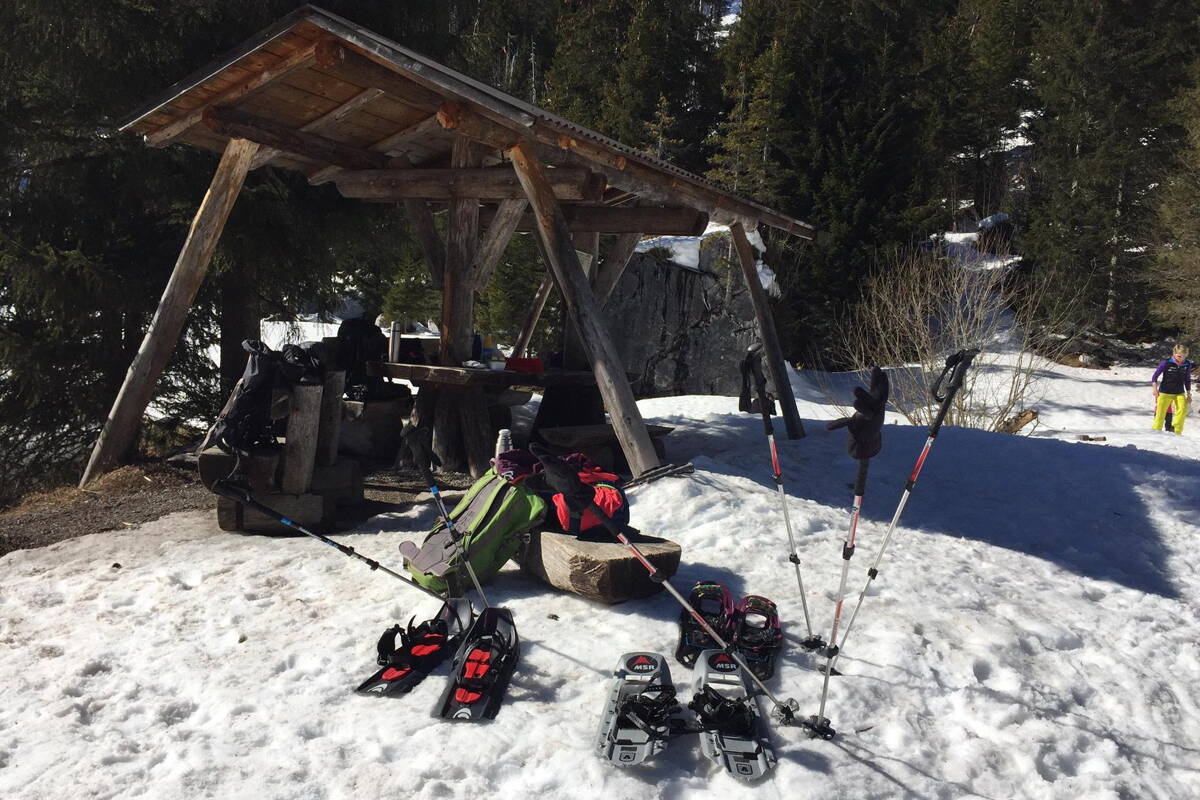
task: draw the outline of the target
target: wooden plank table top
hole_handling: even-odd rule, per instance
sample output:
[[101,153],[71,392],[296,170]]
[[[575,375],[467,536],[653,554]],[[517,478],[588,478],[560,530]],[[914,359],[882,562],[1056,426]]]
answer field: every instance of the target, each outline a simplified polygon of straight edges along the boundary
[[589,371],[575,371],[557,370],[538,373],[530,373],[507,370],[478,369],[405,363],[381,362],[368,362],[367,371],[369,375],[407,380],[417,383],[435,384],[448,388],[459,387],[463,388],[492,386],[499,387],[524,386],[543,388],[558,387],[570,387],[595,385],[595,375]]

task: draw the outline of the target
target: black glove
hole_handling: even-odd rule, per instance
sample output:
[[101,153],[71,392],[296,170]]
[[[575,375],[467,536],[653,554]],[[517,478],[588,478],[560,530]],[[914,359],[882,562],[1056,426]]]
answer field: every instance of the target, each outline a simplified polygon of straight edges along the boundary
[[834,430],[846,426],[849,432],[848,451],[851,456],[857,459],[868,459],[878,454],[881,449],[881,431],[884,421],[884,414],[889,392],[889,382],[886,374],[878,367],[873,367],[869,390],[855,386],[854,415],[835,420],[827,424],[827,429]]
[[569,509],[575,513],[581,513],[593,503],[595,489],[581,480],[575,467],[534,444],[530,449],[544,467],[543,478],[550,489],[562,495]]

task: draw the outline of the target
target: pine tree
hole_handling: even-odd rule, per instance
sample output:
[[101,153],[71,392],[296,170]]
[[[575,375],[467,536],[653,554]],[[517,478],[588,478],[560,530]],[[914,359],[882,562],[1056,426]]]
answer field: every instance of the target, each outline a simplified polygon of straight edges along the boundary
[[1191,85],[1170,105],[1186,130],[1186,146],[1181,151],[1176,168],[1170,173],[1163,190],[1163,200],[1158,210],[1160,231],[1151,283],[1155,291],[1152,298],[1152,311],[1157,322],[1180,333],[1184,340],[1192,342],[1193,353],[1200,344],[1200,61],[1193,64]]
[[1187,81],[1187,68],[1197,53],[1196,13],[1181,14],[1179,2],[1152,0],[1136,4],[1106,0],[1083,3],[1045,0],[1034,30],[1033,85],[1039,108],[1030,130],[1036,158],[1022,251],[1042,268],[1061,276],[1063,292],[1078,298],[1082,320],[1117,332],[1142,325],[1146,312],[1145,281],[1153,219],[1159,204],[1161,182],[1183,135],[1168,102]]
[[755,60],[751,68],[736,79],[734,108],[720,125],[708,178],[736,192],[772,204],[780,202],[793,176],[787,161],[795,151],[790,128],[785,120],[787,92],[793,80],[784,60],[782,44],[776,39],[764,53]]

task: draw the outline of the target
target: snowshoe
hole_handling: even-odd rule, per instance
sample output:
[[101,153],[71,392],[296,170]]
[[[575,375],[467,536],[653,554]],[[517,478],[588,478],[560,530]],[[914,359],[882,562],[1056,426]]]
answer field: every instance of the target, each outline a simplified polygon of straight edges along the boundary
[[672,716],[680,710],[666,659],[658,653],[636,652],[622,655],[614,672],[610,693],[601,719],[597,745],[602,756],[621,767],[641,764],[665,748],[668,738],[678,726],[679,721]]
[[[727,638],[732,634],[735,619],[733,599],[726,587],[717,582],[697,582],[692,588],[688,601],[720,636]],[[679,662],[690,668],[694,665],[701,651],[719,646],[687,611],[681,611],[679,620],[680,628],[679,640],[675,655]]]
[[519,640],[511,612],[507,609],[490,607],[484,610],[468,630],[453,660],[451,680],[439,703],[437,716],[456,721],[478,721],[495,718],[510,679],[518,660]]
[[749,691],[741,668],[729,654],[721,650],[707,650],[700,655],[701,668],[697,672],[694,688],[695,694],[688,707],[697,714],[700,727],[701,748],[704,755],[721,765],[731,776],[746,782],[754,782],[766,776],[774,767],[777,760],[755,697]]
[[741,600],[736,609],[733,642],[735,648],[756,677],[765,681],[774,676],[775,662],[783,637],[777,608],[771,600],[757,595],[749,595]]
[[[473,611],[465,600],[455,598],[446,602],[436,616],[415,626],[411,620],[405,630],[396,625],[386,631],[378,642],[378,663],[383,667],[355,690],[359,693],[378,696],[394,697],[408,693],[452,653],[472,621]],[[395,644],[398,636],[401,643]]]

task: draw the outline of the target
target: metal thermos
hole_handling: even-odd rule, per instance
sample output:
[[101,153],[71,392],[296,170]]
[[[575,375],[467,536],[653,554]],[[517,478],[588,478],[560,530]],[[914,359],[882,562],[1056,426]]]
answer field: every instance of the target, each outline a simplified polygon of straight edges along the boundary
[[495,455],[498,456],[502,453],[512,449],[511,434],[511,429],[500,429],[496,444]]

